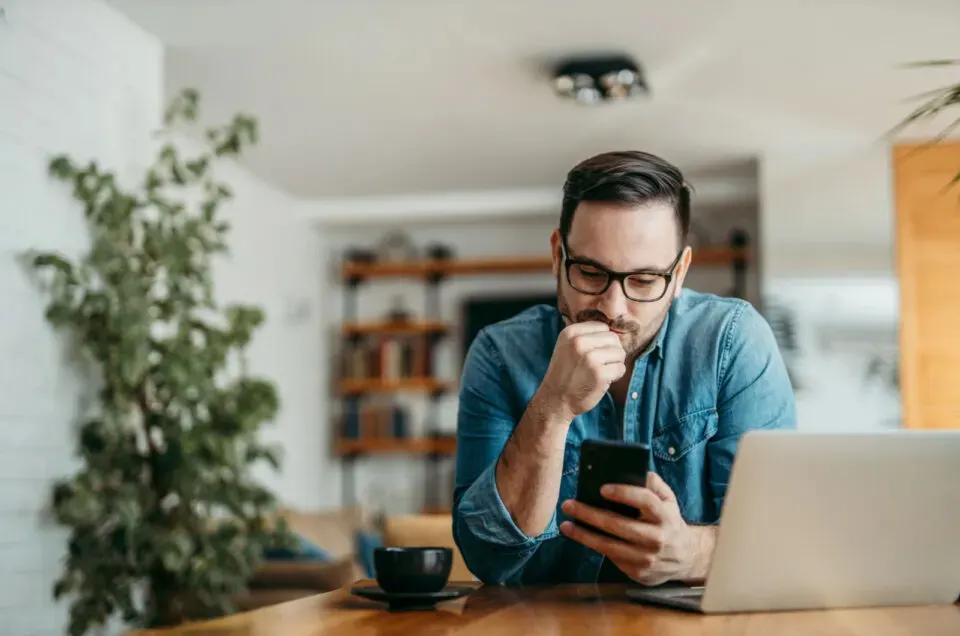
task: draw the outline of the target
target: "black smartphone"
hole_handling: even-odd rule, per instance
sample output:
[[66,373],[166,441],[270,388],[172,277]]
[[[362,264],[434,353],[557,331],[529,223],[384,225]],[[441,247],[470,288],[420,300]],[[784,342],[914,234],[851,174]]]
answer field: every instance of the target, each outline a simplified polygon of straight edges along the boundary
[[584,440],[580,446],[578,481],[576,500],[591,506],[608,510],[627,517],[639,518],[639,511],[635,508],[604,498],[600,493],[602,486],[609,483],[629,484],[644,487],[646,482],[650,459],[650,447],[645,444],[620,441],[596,440]]

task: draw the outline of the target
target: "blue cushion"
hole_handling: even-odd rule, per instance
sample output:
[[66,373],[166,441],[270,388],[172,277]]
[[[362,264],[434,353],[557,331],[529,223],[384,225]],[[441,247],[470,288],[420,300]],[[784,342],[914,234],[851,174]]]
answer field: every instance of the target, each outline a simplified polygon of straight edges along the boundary
[[362,530],[356,530],[355,535],[357,558],[367,577],[375,579],[374,554],[374,550],[378,547],[383,547],[383,541],[379,534]]
[[297,533],[298,546],[292,549],[286,548],[275,548],[266,550],[264,554],[265,559],[270,560],[310,560],[322,562],[332,562],[331,556],[321,548],[313,544]]

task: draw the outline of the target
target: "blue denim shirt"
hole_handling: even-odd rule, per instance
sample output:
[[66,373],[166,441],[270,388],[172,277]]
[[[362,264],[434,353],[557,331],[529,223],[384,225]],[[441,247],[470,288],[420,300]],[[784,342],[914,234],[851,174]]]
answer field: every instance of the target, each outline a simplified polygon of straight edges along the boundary
[[772,331],[762,316],[748,302],[685,290],[674,301],[656,339],[637,360],[630,379],[627,400],[621,415],[609,393],[591,410],[574,419],[567,436],[559,498],[553,518],[540,536],[528,537],[515,525],[496,488],[495,468],[498,457],[543,379],[563,322],[556,308],[542,304],[482,330],[470,347],[463,369],[459,406],[453,520],[454,538],[470,570],[485,583],[525,584],[596,581],[603,556],[559,534],[558,526],[566,517],[558,505],[576,494],[579,446],[584,439],[623,439],[648,443],[652,449],[650,469],[658,473],[674,491],[686,522],[711,525],[719,520],[739,438],[747,429],[795,428],[796,414],[792,388]]

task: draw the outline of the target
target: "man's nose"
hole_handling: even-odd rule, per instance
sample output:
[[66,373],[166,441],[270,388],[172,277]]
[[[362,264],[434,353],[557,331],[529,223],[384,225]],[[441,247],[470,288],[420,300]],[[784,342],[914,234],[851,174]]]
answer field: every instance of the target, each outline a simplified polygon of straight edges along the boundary
[[629,300],[624,294],[621,284],[617,281],[612,281],[607,290],[601,295],[598,309],[603,312],[606,316],[612,320],[627,313]]

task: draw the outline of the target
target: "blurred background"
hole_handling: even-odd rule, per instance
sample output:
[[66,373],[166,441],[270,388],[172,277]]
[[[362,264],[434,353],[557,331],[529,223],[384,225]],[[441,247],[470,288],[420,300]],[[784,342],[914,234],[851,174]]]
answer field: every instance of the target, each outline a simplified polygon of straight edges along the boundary
[[960,149],[950,139],[936,140],[952,153],[954,172],[934,162],[906,164],[900,146],[934,140],[960,113],[947,111],[890,134],[917,106],[916,96],[958,82],[957,66],[909,67],[909,63],[959,57],[960,4],[953,0],[674,0],[515,1],[99,0],[0,0],[0,245],[4,249],[0,350],[0,558],[7,573],[0,608],[28,633],[57,633],[64,614],[48,597],[67,535],[37,520],[53,479],[77,467],[70,427],[83,384],[58,356],[39,295],[6,258],[29,246],[79,251],[85,244],[82,211],[46,176],[46,162],[55,152],[98,161],[124,175],[139,175],[157,148],[150,132],[159,127],[166,104],[187,87],[200,93],[200,124],[221,122],[242,111],[259,121],[259,143],[221,172],[235,194],[228,208],[231,256],[215,265],[218,296],[256,304],[267,316],[250,349],[250,366],[277,385],[281,409],[262,435],[283,449],[282,469],[257,473],[285,506],[307,513],[362,508],[386,517],[442,513],[450,507],[459,374],[466,349],[479,328],[537,302],[554,302],[548,238],[557,221],[565,172],[591,154],[617,149],[652,151],[679,165],[695,190],[692,289],[747,298],[773,325],[794,380],[801,430],[870,430],[958,426],[960,412],[944,398],[960,378],[960,344],[948,322],[960,300],[952,268],[960,264],[956,194],[940,195],[960,166]]

